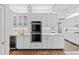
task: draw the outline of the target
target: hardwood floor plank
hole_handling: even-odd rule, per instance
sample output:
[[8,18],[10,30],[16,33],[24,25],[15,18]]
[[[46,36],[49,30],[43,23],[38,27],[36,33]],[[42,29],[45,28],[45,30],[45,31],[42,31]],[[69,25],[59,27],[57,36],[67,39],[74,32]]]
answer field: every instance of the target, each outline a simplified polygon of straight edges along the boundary
[[48,49],[50,50],[22,50],[10,51],[10,55],[64,55],[64,51],[62,49],[58,50],[59,49],[55,50],[51,49],[53,50]]

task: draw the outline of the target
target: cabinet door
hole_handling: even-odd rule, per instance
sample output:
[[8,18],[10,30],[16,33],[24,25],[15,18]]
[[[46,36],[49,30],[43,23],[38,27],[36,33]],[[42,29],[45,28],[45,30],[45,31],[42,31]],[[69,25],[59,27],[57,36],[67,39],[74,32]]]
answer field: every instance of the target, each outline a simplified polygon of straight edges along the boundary
[[41,14],[37,13],[33,13],[29,15],[28,18],[30,21],[41,21]]
[[18,16],[17,21],[17,26],[19,26],[19,27],[23,26],[23,22],[22,24],[23,21],[22,16]]
[[42,47],[42,43],[40,42],[31,42],[30,45],[30,49],[41,49]]
[[17,40],[15,41],[17,41],[16,46],[17,49],[23,49],[24,48],[23,44],[24,46],[24,41],[22,36],[17,36]]
[[47,14],[47,17],[46,17],[48,25],[48,26],[52,27],[50,26],[54,26],[54,24],[55,24],[57,19],[56,18],[56,13],[51,13]]
[[31,40],[30,42],[30,37],[31,36],[28,35],[24,36],[24,49],[26,49],[30,48],[30,44]]
[[48,49],[52,49],[53,47],[53,37],[51,36],[49,36],[47,41],[47,45]]
[[43,28],[44,27],[48,25],[47,18],[45,14],[44,13],[41,17],[42,23]]
[[43,35],[42,38],[42,47],[43,49],[47,48],[47,40],[48,38],[47,37]]
[[56,35],[58,36],[53,36],[53,41],[52,45],[53,43],[53,48],[56,49],[60,49],[64,48],[64,39],[63,35]]

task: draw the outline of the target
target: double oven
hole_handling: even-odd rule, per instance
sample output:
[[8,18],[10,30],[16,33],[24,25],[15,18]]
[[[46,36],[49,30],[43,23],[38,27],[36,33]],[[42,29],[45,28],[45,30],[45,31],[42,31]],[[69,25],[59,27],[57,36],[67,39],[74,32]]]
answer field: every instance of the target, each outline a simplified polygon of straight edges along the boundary
[[31,28],[32,28],[31,31],[32,39],[31,37],[31,42],[42,42],[42,22],[40,21],[32,21],[31,24],[32,25]]

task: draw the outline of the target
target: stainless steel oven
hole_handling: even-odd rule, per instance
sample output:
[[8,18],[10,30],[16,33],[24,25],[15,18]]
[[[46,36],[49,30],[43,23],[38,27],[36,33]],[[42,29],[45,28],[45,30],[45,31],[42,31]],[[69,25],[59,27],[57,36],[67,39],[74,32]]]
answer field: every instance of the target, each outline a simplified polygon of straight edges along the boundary
[[32,23],[32,28],[31,35],[32,33],[32,38],[31,42],[41,42],[42,40],[41,41],[42,37],[41,39],[42,35],[41,31],[42,33],[41,29],[42,29],[41,25],[42,25],[41,21],[32,21],[31,25]]
[[36,33],[33,33],[32,36],[32,41],[30,42],[41,42],[42,41],[41,38],[41,34],[37,33],[39,34]]
[[41,33],[41,22],[39,21],[32,21],[32,32],[38,33],[36,32],[40,33],[39,32]]

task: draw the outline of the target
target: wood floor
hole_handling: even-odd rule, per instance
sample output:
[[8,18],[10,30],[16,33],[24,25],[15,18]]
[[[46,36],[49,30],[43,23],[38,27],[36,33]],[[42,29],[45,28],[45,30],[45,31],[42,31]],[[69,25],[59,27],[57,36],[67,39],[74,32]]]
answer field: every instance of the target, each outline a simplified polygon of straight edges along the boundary
[[53,50],[54,49],[50,50],[18,50],[10,51],[10,55],[64,55],[64,51],[79,51],[79,46],[75,45],[70,42],[66,40],[65,41],[65,47],[64,45],[65,49],[64,50],[60,49],[56,50],[57,49]]
[[60,49],[56,50],[22,50],[10,51],[10,55],[64,55],[64,51],[62,49],[58,50]]

